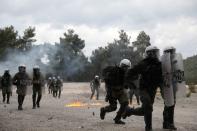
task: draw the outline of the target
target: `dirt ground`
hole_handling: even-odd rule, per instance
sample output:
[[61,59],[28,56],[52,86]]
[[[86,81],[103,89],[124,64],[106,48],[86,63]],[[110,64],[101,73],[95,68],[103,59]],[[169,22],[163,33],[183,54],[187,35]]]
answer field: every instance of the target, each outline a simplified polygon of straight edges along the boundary
[[[123,121],[125,121],[127,125],[115,125],[113,119],[117,113],[115,112],[107,114],[105,120],[100,120],[99,114],[100,112],[100,107],[108,104],[104,100],[104,94],[105,96],[103,85],[100,90],[101,94],[100,96],[100,100],[89,100],[90,92],[89,83],[65,83],[64,86],[62,95],[60,99],[52,97],[52,95],[48,93],[47,89],[46,89],[41,101],[41,107],[38,109],[32,109],[32,99],[31,95],[27,95],[24,102],[24,111],[17,111],[17,96],[14,90],[9,104],[2,103],[2,97],[1,95],[0,108],[0,131],[64,131],[93,131],[91,130],[100,131],[144,131],[144,124],[143,117],[132,116]],[[176,105],[175,112],[175,123],[179,131],[197,131],[197,92],[196,94],[192,94],[190,98],[183,98],[178,100]],[[155,99],[154,109],[153,114],[153,127],[154,131],[162,131],[162,124],[163,118],[162,114],[163,108],[163,101],[160,95],[157,95]],[[67,107],[66,105],[77,101],[80,102],[84,105],[81,107]],[[137,106],[135,100],[134,99],[135,104],[131,106]]]

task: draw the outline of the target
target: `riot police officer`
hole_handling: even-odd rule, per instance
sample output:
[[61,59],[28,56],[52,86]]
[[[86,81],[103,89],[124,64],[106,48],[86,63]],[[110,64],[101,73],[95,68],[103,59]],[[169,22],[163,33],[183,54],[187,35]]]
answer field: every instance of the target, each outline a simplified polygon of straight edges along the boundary
[[[40,105],[40,101],[42,97],[42,89],[44,86],[44,79],[40,71],[40,70],[39,66],[34,66],[33,71],[33,82],[32,80],[33,86],[33,93],[32,97],[33,101],[33,109],[37,108],[36,107],[36,104],[39,109]],[[37,99],[36,97],[37,95]]]
[[51,88],[53,93],[53,97],[57,97],[57,93],[58,89],[57,84],[57,80],[54,76],[53,79],[51,83]]
[[31,84],[31,80],[27,73],[26,72],[26,66],[24,65],[20,65],[18,68],[19,72],[15,74],[15,76],[13,78],[13,84],[16,85],[17,89],[17,91],[16,91],[18,95],[18,110],[23,110],[23,107],[22,107],[25,97],[27,93],[27,86]]
[[[174,124],[174,111],[176,100],[176,92],[177,90],[175,85],[175,81],[174,79],[170,79],[171,83],[172,83],[174,100],[174,105],[170,106],[166,105],[165,101],[164,104],[163,119],[163,128],[166,129],[177,130],[177,129]],[[171,70],[172,74],[174,71],[172,70],[174,70],[172,65],[173,63],[173,57],[174,57],[176,53],[176,49],[174,47],[170,46],[168,47],[166,47],[163,52],[165,55],[165,53],[169,53],[170,55]]]
[[1,84],[2,88],[3,102],[4,103],[6,99],[6,94],[7,96],[7,104],[10,104],[10,101],[9,101],[11,93],[12,93],[12,78],[10,74],[9,75],[9,71],[10,70],[6,69],[3,76],[2,75]]
[[92,93],[90,99],[92,99],[95,93],[95,90],[97,94],[96,97],[97,101],[99,98],[99,92],[100,84],[100,80],[98,75],[95,75],[95,77],[90,83],[91,91]]
[[128,59],[124,59],[122,60],[121,61],[119,67],[108,67],[103,70],[104,81],[105,81],[107,92],[106,99],[109,103],[109,105],[100,109],[100,118],[103,120],[105,117],[106,113],[115,111],[117,108],[117,100],[120,104],[120,107],[115,118],[114,117],[115,124],[126,124],[121,119],[122,114],[125,110],[128,105],[128,94],[127,89],[124,88],[124,76],[127,69],[131,67],[131,63]]
[[123,115],[123,117],[124,119],[129,116],[133,115],[144,116],[145,126],[145,130],[147,131],[151,131],[152,129],[152,115],[154,99],[156,94],[157,88],[159,86],[162,84],[162,76],[161,63],[159,60],[159,50],[157,47],[153,46],[148,46],[145,51],[145,58],[139,63],[127,72],[125,80],[125,86],[132,80],[134,76],[139,75],[141,75],[140,80],[140,99],[142,103],[142,106],[138,108],[133,109],[128,107]]

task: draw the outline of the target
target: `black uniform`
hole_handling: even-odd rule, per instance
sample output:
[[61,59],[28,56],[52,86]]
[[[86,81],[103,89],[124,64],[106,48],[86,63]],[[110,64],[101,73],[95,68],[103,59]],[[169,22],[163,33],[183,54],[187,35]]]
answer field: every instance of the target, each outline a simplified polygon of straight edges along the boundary
[[58,88],[57,81],[56,79],[54,80],[52,80],[51,84],[53,95],[53,97],[57,97]]
[[134,109],[131,108],[126,110],[125,114],[122,116],[126,118],[126,116],[135,115],[144,116],[144,120],[146,125],[145,129],[147,130],[151,130],[152,128],[152,115],[154,99],[156,94],[157,88],[157,87],[161,85],[162,81],[162,77],[161,62],[156,58],[155,58],[148,57],[143,60],[137,65],[133,68],[129,70],[126,76],[126,85],[128,84],[131,79],[133,79],[133,76],[135,76],[139,74],[141,75],[140,80],[140,99],[142,103],[142,106],[138,108]]
[[[106,74],[106,76],[104,75],[106,89],[107,91],[106,99],[109,103],[109,105],[105,107],[101,108],[101,112],[100,115],[101,119],[104,119],[105,115],[105,113],[110,112],[112,112],[116,110],[117,108],[117,100],[120,104],[120,107],[114,120],[116,124],[125,124],[125,123],[121,121],[121,118],[122,114],[125,110],[128,105],[128,96],[127,89],[124,88],[124,77],[125,73],[124,69],[120,68],[121,67],[117,67],[112,70],[116,70],[117,69],[118,74],[116,73],[114,73],[114,80],[107,80],[111,78],[108,78],[111,77],[113,78],[113,75],[112,75],[108,77]],[[104,71],[105,73],[105,68]]]
[[13,84],[17,86],[18,102],[18,110],[23,110],[22,105],[27,92],[27,86],[30,85],[31,81],[29,80],[31,80],[26,72],[18,72],[18,74],[17,72],[13,78]]
[[[32,81],[33,85],[33,93],[32,97],[33,101],[33,109],[35,109],[37,104],[37,107],[40,107],[40,101],[42,97],[42,89],[44,85],[44,79],[41,73],[38,71],[39,72],[34,72],[33,79],[33,83]],[[38,95],[37,97],[37,101],[36,99],[36,95]]]
[[3,76],[2,75],[1,84],[2,88],[3,102],[5,102],[6,98],[6,94],[7,96],[7,104],[11,103],[9,102],[10,96],[12,92],[12,79],[10,74],[8,73],[10,72],[5,72]]

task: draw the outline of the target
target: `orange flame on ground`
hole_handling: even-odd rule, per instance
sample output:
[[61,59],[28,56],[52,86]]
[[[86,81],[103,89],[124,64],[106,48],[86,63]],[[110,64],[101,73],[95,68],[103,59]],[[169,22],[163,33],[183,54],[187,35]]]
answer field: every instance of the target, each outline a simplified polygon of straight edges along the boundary
[[99,102],[95,103],[88,103],[90,104],[86,103],[83,103],[79,101],[74,102],[69,104],[66,104],[65,107],[78,107],[91,106],[100,106],[103,104],[101,103],[97,103]]
[[67,104],[64,106],[69,107],[81,107],[86,106],[86,104],[78,101],[74,102],[70,104]]

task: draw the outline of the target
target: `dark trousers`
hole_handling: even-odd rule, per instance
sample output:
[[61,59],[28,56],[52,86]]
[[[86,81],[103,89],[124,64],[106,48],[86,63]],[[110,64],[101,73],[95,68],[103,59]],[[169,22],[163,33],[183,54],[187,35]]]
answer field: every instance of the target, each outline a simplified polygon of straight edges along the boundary
[[61,89],[58,91],[59,93],[58,97],[60,98],[61,96]]
[[[110,97],[108,98],[109,102],[109,105],[105,107],[104,106],[104,111],[107,112],[112,112],[116,110],[117,108],[117,100],[119,99],[111,97]],[[128,100],[127,102],[125,101],[126,102],[121,102],[120,105],[120,107],[115,118],[113,119],[116,121],[120,120],[122,115],[125,111],[128,106]]]
[[25,96],[26,95],[18,95],[18,104],[21,108],[23,103],[24,102]]
[[5,102],[6,98],[6,94],[7,96],[7,103],[9,103],[9,101],[11,93],[9,92],[5,93],[2,93],[3,97],[3,102]]
[[[42,87],[38,86],[33,86],[33,93],[32,97],[33,103],[33,107],[37,106],[36,105],[36,103],[39,108],[40,101],[42,97]],[[37,97],[37,98],[36,99],[36,97]]]
[[57,97],[57,91],[53,91],[53,97]]
[[[36,92],[34,93],[33,93],[32,97],[33,101],[33,105],[35,108],[36,104],[39,105],[40,103],[40,101],[42,97],[41,93],[40,95],[39,93],[38,96]],[[36,97],[37,96],[37,99]]]
[[140,92],[140,98],[142,105],[142,106],[138,108],[132,109],[127,110],[127,113],[130,115],[144,116],[145,125],[145,129],[147,130],[152,129],[152,116],[153,106],[154,100],[156,93],[156,91],[151,92],[151,93],[145,90],[141,91]]
[[163,121],[164,119],[163,123],[164,125],[168,125],[169,124],[174,125],[174,111],[175,105],[171,106],[164,106],[163,117]]

